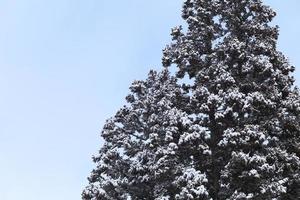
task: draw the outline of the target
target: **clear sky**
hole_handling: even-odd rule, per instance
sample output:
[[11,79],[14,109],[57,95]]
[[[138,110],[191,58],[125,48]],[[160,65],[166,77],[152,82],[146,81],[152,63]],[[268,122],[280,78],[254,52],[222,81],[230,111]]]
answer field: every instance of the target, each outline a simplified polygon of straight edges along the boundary
[[[170,40],[169,34],[171,27],[181,24],[180,13],[182,0],[153,0],[149,1],[133,0],[112,1],[95,0],[0,0],[0,162],[0,200],[79,200],[82,189],[87,183],[86,178],[93,167],[91,156],[99,149],[101,142],[99,135],[106,118],[111,117],[123,103],[130,84],[134,79],[144,79],[150,69],[160,69],[161,51]],[[275,23],[280,25],[280,33],[279,48],[289,57],[292,64],[299,66],[295,75],[298,83],[300,83],[300,58],[298,54],[300,46],[299,42],[300,24],[300,0],[266,0],[278,13]]]

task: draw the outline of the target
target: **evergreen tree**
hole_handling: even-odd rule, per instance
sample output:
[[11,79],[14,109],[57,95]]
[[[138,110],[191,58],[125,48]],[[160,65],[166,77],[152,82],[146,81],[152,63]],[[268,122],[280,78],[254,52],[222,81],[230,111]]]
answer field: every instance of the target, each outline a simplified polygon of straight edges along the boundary
[[[172,43],[164,49],[163,65],[167,68],[173,65],[177,67],[176,78],[169,75],[167,69],[161,73],[151,72],[147,80],[135,82],[131,88],[132,94],[127,97],[129,105],[121,109],[114,118],[108,121],[102,133],[105,143],[99,155],[93,159],[98,165],[89,179],[90,184],[83,193],[83,199],[166,199],[241,200],[245,199],[264,200],[293,200],[300,199],[300,101],[298,89],[293,86],[294,80],[290,73],[294,70],[282,53],[277,50],[278,27],[269,25],[276,13],[260,0],[185,0],[181,17],[187,21],[187,31],[180,26],[172,30]],[[184,83],[188,79],[193,80],[185,84],[179,84],[177,79]]]

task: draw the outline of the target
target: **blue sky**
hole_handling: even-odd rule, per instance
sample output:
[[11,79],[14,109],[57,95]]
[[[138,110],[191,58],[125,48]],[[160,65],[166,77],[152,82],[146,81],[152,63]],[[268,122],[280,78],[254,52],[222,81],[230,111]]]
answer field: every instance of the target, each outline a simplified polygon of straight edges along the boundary
[[[86,178],[93,167],[91,156],[99,149],[101,142],[99,135],[106,118],[111,117],[123,103],[130,84],[134,79],[144,79],[150,69],[160,69],[161,51],[170,40],[169,34],[171,27],[182,23],[180,16],[182,0],[159,0],[143,1],[137,0],[115,1],[93,0],[26,0],[0,0],[0,162],[0,200],[79,200],[82,189],[87,183]],[[299,44],[300,24],[300,0],[269,0],[265,2],[272,6],[278,13],[275,23],[280,25],[280,33],[279,48],[289,57],[292,64],[300,67]],[[300,68],[295,75],[299,86],[300,76]]]

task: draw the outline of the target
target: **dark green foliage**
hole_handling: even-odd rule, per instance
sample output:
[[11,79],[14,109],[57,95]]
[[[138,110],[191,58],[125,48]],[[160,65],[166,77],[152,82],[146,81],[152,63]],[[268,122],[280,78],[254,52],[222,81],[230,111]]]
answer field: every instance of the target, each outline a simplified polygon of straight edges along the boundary
[[[99,154],[94,160],[98,165],[90,177],[90,184],[83,193],[83,199],[158,199],[165,200],[169,199],[238,200],[250,199],[257,200],[300,200],[300,101],[298,89],[293,87],[294,80],[291,74],[294,70],[282,53],[277,50],[278,27],[269,25],[275,15],[274,11],[259,0],[186,0],[183,7],[182,17],[187,21],[187,31],[180,26],[172,29],[173,42],[164,50],[163,65],[167,68],[174,64],[177,68],[175,79],[166,70],[159,74],[151,72],[147,80],[135,82],[131,88],[132,93],[127,98],[129,106],[122,108],[115,117],[107,122],[102,133],[105,143]],[[189,78],[189,83],[179,84],[177,79],[184,83]]]

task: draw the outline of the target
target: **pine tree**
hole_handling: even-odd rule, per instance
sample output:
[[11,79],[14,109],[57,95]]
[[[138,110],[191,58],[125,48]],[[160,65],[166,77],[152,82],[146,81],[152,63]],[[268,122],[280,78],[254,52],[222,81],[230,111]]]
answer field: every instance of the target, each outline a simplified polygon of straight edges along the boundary
[[98,156],[93,159],[98,164],[89,179],[90,183],[81,196],[86,200],[111,199],[160,199],[241,200],[245,199],[264,200],[293,200],[300,199],[300,98],[298,89],[294,87],[294,80],[291,74],[294,69],[282,53],[277,50],[278,27],[269,25],[276,13],[260,0],[185,0],[181,17],[188,23],[186,32],[180,25],[172,30],[172,43],[164,50],[163,63],[164,67],[177,66],[176,78],[170,75],[167,69],[160,73],[150,72],[148,80],[135,82],[127,99],[129,105],[121,109],[115,116],[107,122],[102,133],[105,143]]

